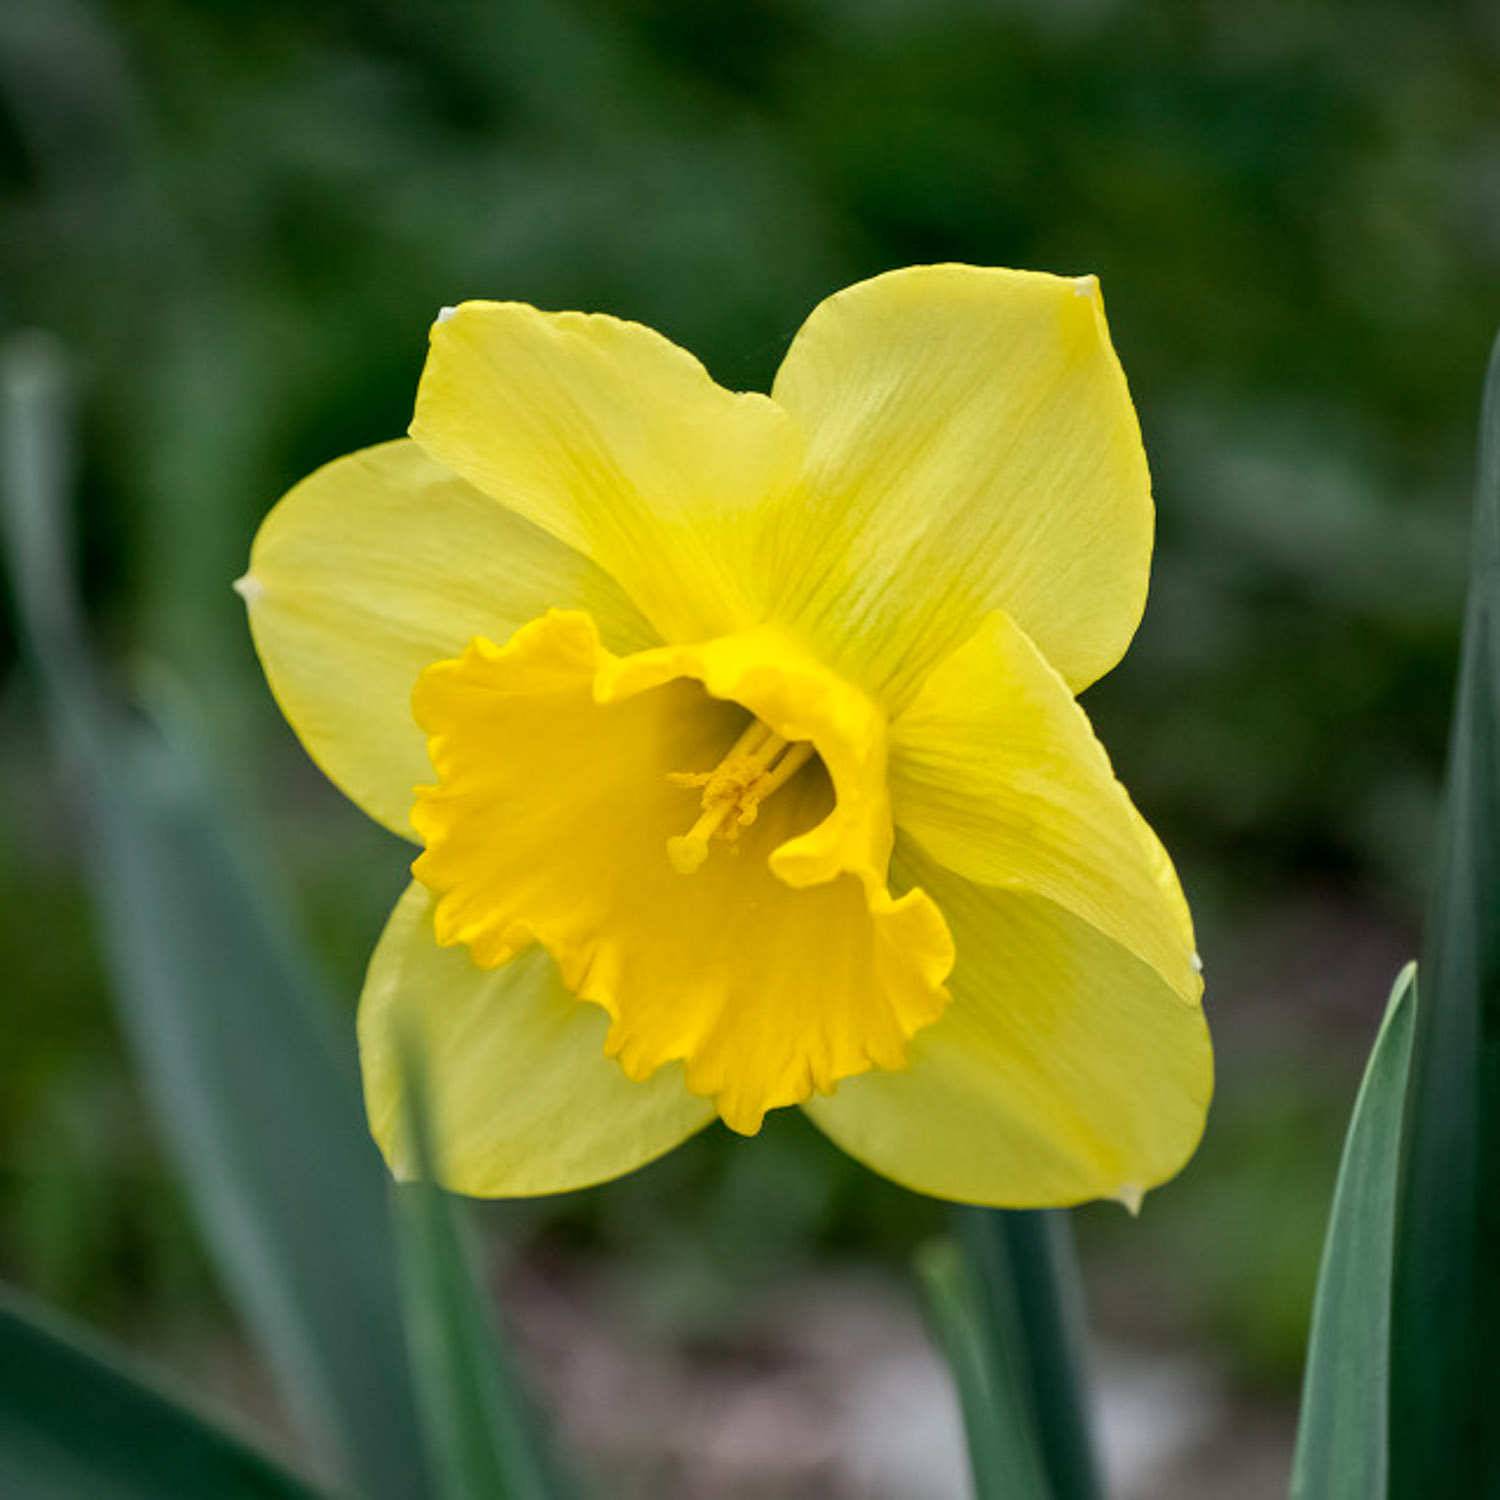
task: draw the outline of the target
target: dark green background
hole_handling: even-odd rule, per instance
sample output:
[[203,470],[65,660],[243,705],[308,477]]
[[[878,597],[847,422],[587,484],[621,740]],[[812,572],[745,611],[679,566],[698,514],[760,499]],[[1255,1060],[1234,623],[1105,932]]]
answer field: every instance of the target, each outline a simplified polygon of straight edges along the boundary
[[[1093,0],[433,4],[49,3],[0,7],[0,327],[56,330],[77,362],[84,562],[97,630],[142,690],[187,705],[211,743],[226,795],[262,838],[289,903],[352,1006],[364,958],[404,877],[405,851],[343,803],[301,756],[258,677],[232,580],[260,515],[317,462],[405,429],[430,319],[440,305],[483,295],[610,311],[651,323],[699,354],[724,384],[765,388],[796,325],[819,298],[851,280],[910,261],[957,260],[1099,274],[1157,477],[1159,546],[1151,604],[1134,650],[1085,700],[1125,780],[1178,859],[1198,917],[1221,1067],[1220,1097],[1202,1153],[1133,1227],[1113,1208],[1081,1215],[1096,1319],[1114,1338],[1189,1351],[1271,1419],[1294,1384],[1339,1135],[1391,976],[1415,946],[1454,671],[1478,383],[1500,310],[1500,12],[1485,4],[1127,4]],[[96,959],[74,821],[0,619],[0,1272],[254,1401],[259,1400],[126,1065]],[[747,1147],[718,1131],[635,1179],[566,1201],[492,1210],[494,1236],[531,1278],[568,1288],[603,1266],[656,1337],[741,1356],[765,1289],[860,1266],[896,1271],[941,1215],[844,1162],[792,1116]]]

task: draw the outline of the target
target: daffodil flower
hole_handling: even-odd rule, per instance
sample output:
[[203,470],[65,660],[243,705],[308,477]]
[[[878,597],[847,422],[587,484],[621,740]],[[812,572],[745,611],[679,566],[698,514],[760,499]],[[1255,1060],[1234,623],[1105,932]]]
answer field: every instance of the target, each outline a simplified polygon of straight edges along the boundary
[[313,758],[369,815],[423,848],[371,962],[358,1023],[371,1128],[398,1176],[409,1170],[394,1036],[403,1017],[421,1029],[445,1180],[471,1195],[526,1195],[581,1187],[635,1169],[718,1118],[752,1135],[768,1110],[798,1104],[841,1148],[897,1182],[943,1198],[997,1205],[1051,1205],[1109,1196],[1130,1202],[1180,1169],[1199,1139],[1212,1084],[1191,920],[1170,861],[1118,782],[1074,695],[1118,662],[1142,616],[1154,522],[1147,463],[1095,280],[951,265],[898,270],[823,301],[795,337],[769,396],[723,390],[694,358],[648,328],[612,318],[477,300],[443,312],[434,325],[409,437],[337,459],[291,490],[261,527],[241,589],[271,689]]

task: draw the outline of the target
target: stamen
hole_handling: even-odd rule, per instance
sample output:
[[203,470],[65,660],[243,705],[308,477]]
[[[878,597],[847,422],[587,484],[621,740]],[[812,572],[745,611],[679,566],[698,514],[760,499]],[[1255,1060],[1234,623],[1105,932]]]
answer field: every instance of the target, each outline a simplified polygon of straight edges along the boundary
[[798,742],[789,746],[785,755],[770,770],[756,787],[757,801],[763,801],[787,783],[815,754],[814,746],[809,742]]
[[707,787],[715,776],[736,757],[748,755],[759,749],[765,740],[774,737],[768,727],[756,718],[751,723],[730,748],[714,771],[698,773],[669,772],[667,778],[672,784],[690,788]]
[[668,858],[679,873],[690,874],[699,869],[708,856],[711,840],[716,836],[730,843],[737,839],[742,828],[750,826],[757,819],[760,803],[787,783],[815,754],[810,742],[790,743],[756,719],[736,740],[713,771],[704,773],[671,772],[667,779],[675,785],[702,790],[701,814],[687,834],[667,839]]

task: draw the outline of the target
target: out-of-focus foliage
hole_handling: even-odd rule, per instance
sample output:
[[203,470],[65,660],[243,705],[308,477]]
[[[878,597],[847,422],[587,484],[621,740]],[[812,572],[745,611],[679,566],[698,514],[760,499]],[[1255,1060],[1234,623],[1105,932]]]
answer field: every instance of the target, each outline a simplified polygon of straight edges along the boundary
[[101,1500],[157,1500],[169,1494],[212,1494],[226,1500],[318,1500],[316,1493],[230,1432],[198,1417],[190,1408],[111,1358],[108,1350],[46,1313],[0,1298],[0,1474],[7,1493],[33,1500],[69,1500],[83,1493]]
[[[402,877],[403,852],[342,804],[299,757],[253,670],[241,611],[229,588],[267,504],[317,462],[405,428],[432,312],[465,296],[513,297],[635,316],[695,349],[726,384],[765,387],[795,326],[819,297],[857,277],[909,261],[951,259],[1100,273],[1156,472],[1161,538],[1152,601],[1136,649],[1087,701],[1127,783],[1180,859],[1203,928],[1211,1018],[1231,1037],[1215,1120],[1197,1164],[1129,1232],[1111,1217],[1093,1239],[1128,1268],[1112,1285],[1168,1285],[1183,1318],[1223,1337],[1233,1366],[1285,1380],[1296,1369],[1337,1145],[1378,991],[1357,964],[1370,926],[1411,924],[1419,908],[1453,677],[1474,395],[1500,305],[1500,25],[1492,7],[1379,0],[1359,8],[1297,3],[1127,5],[1118,0],[543,0],[332,3],[52,0],[0,8],[0,327],[49,326],[83,361],[85,559],[93,611],[120,652],[184,683],[218,742],[224,778],[260,812],[319,946],[348,994]],[[208,1281],[121,1064],[91,952],[69,830],[23,692],[1,692],[0,965],[7,977],[5,1062],[0,1077],[0,1270],[111,1322],[205,1302]],[[501,1211],[514,1233],[545,1216],[568,1244],[624,1246],[659,1268],[654,1294],[676,1327],[723,1318],[722,1289],[832,1249],[901,1257],[937,1216],[836,1159],[793,1119],[775,1120],[752,1149],[729,1149],[717,1133],[634,1180],[565,1204]]]
[[[167,1147],[196,1212],[197,1225],[249,1336],[276,1379],[297,1436],[336,1488],[373,1500],[439,1493],[454,1500],[557,1500],[566,1495],[465,1253],[457,1207],[435,1184],[420,1058],[407,1056],[404,1084],[420,1182],[394,1202],[389,1180],[365,1129],[353,1069],[353,1038],[330,1035],[326,1005],[305,956],[283,930],[247,859],[234,816],[211,796],[192,752],[144,713],[130,713],[93,651],[74,586],[66,366],[51,339],[35,334],[0,347],[0,566],[12,585],[26,655],[58,757],[75,783],[92,845],[87,863],[122,1026]],[[8,1492],[44,1500],[85,1491],[103,1497],[197,1493],[252,1498],[308,1495],[292,1477],[121,1366],[109,1354],[0,1294],[0,1471]]]
[[[1165,533],[1154,615],[1111,715],[1174,730],[1129,753],[1142,794],[1241,844],[1241,858],[1358,858],[1427,778],[1434,743],[1402,744],[1375,709],[1392,690],[1442,702],[1461,514],[1447,482],[1467,457],[1459,437],[1500,295],[1500,112],[1492,85],[1498,43],[1475,6],[1469,28],[1415,4],[1363,6],[1356,40],[1339,8],[988,4],[688,4],[682,1],[200,6],[66,1],[8,10],[3,33],[7,135],[6,319],[46,323],[88,354],[95,377],[94,556],[104,590],[153,648],[183,667],[244,671],[242,625],[220,582],[238,571],[249,526],[286,483],[329,455],[403,430],[434,308],[473,294],[609,309],[644,319],[700,352],[723,381],[762,386],[810,304],[844,281],[909,260],[958,259],[1100,272],[1156,461]],[[1330,767],[1334,732],[1353,748]]]
[[361,1125],[359,1092],[347,1039],[334,1040],[318,984],[249,875],[227,811],[210,795],[191,752],[143,714],[130,714],[94,658],[72,581],[71,456],[65,361],[39,334],[0,348],[0,566],[11,581],[32,679],[42,691],[50,740],[76,789],[90,846],[86,863],[121,1023],[159,1128],[226,1286],[280,1385],[302,1436],[332,1470],[374,1500],[410,1495],[421,1482],[422,1460],[399,1313],[384,1172]]

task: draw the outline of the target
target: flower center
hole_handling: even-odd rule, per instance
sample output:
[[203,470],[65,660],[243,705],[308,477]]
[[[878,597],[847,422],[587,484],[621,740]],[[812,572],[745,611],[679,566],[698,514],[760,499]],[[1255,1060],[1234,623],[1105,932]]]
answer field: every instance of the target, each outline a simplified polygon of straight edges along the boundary
[[[687,1089],[712,1098],[731,1129],[753,1134],[767,1110],[801,1102],[865,1071],[905,1067],[909,1039],[943,1012],[954,947],[939,909],[919,888],[893,897],[886,884],[892,842],[883,717],[865,696],[767,630],[617,657],[605,649],[589,615],[556,610],[521,628],[503,647],[478,637],[459,656],[429,665],[412,694],[438,779],[417,791],[411,820],[425,847],[413,874],[438,897],[432,928],[439,945],[464,944],[480,968],[497,968],[536,941],[554,957],[564,988],[610,1015],[605,1051],[633,1081],[680,1062]],[[684,833],[692,812],[684,787],[698,794],[702,811]],[[741,857],[707,857],[715,840]]]
[[815,754],[810,741],[792,742],[778,735],[760,720],[755,718],[711,772],[668,772],[667,780],[673,785],[702,790],[700,816],[687,833],[667,840],[667,854],[674,868],[683,875],[695,873],[708,857],[711,839],[717,837],[731,844],[757,819],[760,803],[784,786]]

